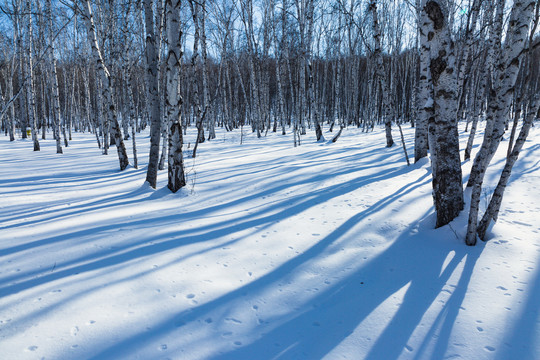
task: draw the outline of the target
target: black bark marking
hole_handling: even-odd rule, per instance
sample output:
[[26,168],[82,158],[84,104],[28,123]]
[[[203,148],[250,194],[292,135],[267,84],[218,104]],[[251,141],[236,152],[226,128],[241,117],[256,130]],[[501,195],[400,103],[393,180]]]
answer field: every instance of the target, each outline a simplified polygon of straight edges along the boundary
[[451,92],[440,89],[437,93],[437,97],[441,97],[445,99],[451,99],[455,98],[455,96],[454,92]]
[[446,69],[448,64],[447,63],[445,59],[441,56],[431,60],[430,65],[430,69],[432,77],[434,84],[437,84],[440,76],[442,72]]
[[439,30],[443,28],[444,22],[444,15],[442,10],[439,4],[435,1],[428,1],[425,6],[425,10],[428,16],[432,21],[434,25],[434,30]]

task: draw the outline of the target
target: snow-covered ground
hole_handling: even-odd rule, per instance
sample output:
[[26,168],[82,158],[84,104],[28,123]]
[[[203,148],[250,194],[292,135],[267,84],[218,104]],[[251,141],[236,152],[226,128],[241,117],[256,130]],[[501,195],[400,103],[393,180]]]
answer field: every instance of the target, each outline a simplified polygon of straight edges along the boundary
[[[435,230],[431,193],[431,174],[428,160],[406,167],[398,132],[393,132],[398,144],[387,150],[382,129],[366,134],[351,128],[335,144],[315,142],[311,131],[295,149],[291,137],[271,133],[259,140],[245,128],[241,146],[239,130],[229,133],[219,130],[217,139],[200,145],[197,159],[185,158],[189,184],[176,195],[168,192],[166,171],[160,172],[157,191],[144,184],[148,145],[148,135],[138,138],[141,168],[119,172],[115,148],[108,157],[100,154],[92,134],[77,134],[63,155],[56,155],[54,140],[41,141],[41,152],[33,152],[31,142],[0,137],[0,359],[349,359],[540,359],[540,128],[534,128],[513,173],[500,216],[487,242],[471,248],[464,245],[466,212],[448,226]],[[486,186],[493,189],[507,148],[504,141],[489,173]],[[413,154],[413,129],[404,128],[408,153]],[[465,181],[472,163],[463,163]],[[461,128],[462,148],[467,137]],[[186,137],[193,145],[194,131]]]

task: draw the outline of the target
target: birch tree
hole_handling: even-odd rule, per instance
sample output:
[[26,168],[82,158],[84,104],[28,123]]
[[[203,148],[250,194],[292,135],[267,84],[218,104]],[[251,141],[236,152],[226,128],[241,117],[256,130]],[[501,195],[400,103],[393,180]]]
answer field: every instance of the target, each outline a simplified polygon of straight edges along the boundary
[[417,105],[417,117],[415,123],[415,163],[421,159],[427,156],[428,150],[428,124],[429,118],[433,117],[433,108],[432,103],[433,92],[429,68],[429,50],[428,33],[431,27],[431,22],[422,9],[420,0],[416,0],[417,14],[417,26],[418,28],[417,35],[419,43],[419,76],[416,96],[418,100]]
[[26,71],[26,78],[28,79],[28,83],[26,86],[26,92],[27,108],[28,122],[31,128],[32,138],[35,152],[40,150],[40,146],[38,138],[38,131],[37,124],[34,86],[34,74],[33,37],[32,8],[30,0],[26,0],[26,9],[27,19],[26,23],[27,27],[26,38],[26,49],[25,53],[27,60],[25,69]]
[[534,14],[535,0],[515,0],[510,15],[506,36],[501,55],[494,69],[493,85],[491,90],[492,98],[489,102],[486,117],[486,126],[481,147],[475,158],[467,186],[472,187],[471,200],[466,239],[467,245],[475,245],[477,240],[478,214],[483,182],[487,168],[493,157],[502,139],[516,81],[522,58],[523,51],[527,42],[531,21]]
[[423,6],[425,31],[427,35],[427,46],[429,50],[429,68],[433,91],[433,116],[429,119],[430,125],[430,143],[434,202],[437,218],[436,227],[446,225],[456,217],[464,207],[461,164],[459,153],[459,140],[456,115],[457,109],[457,74],[455,54],[448,21],[448,10],[442,0],[424,1]]
[[46,0],[46,9],[48,25],[48,52],[50,71],[50,82],[52,93],[52,102],[53,112],[52,110],[53,119],[52,123],[54,136],[56,143],[56,153],[63,153],[60,135],[60,106],[58,80],[57,67],[56,59],[54,55],[53,25],[52,12],[52,5],[51,0]]
[[[191,60],[191,64],[193,79],[193,95],[196,120],[197,136],[192,155],[195,159],[198,146],[198,144],[203,143],[205,139],[203,123],[205,117],[207,113],[207,108],[205,107],[201,108],[197,78],[196,76],[197,70],[197,65],[199,54],[199,43],[201,39],[201,24],[199,11],[200,4],[194,0],[189,0],[194,26],[194,34],[193,51]],[[204,61],[203,66],[204,68]]]
[[166,99],[167,105],[169,123],[168,158],[168,187],[172,192],[176,192],[186,184],[184,170],[182,148],[183,142],[180,115],[180,109],[182,101],[179,91],[180,63],[182,55],[181,48],[182,43],[181,38],[182,34],[180,28],[180,12],[181,0],[166,0],[166,22],[168,51],[166,59],[167,73]]
[[85,4],[83,14],[86,23],[87,31],[92,53],[96,67],[96,73],[102,83],[101,91],[102,90],[101,96],[106,106],[106,110],[108,121],[112,128],[112,133],[117,149],[120,166],[120,170],[124,170],[129,164],[127,153],[121,132],[117,116],[117,112],[113,97],[111,85],[111,76],[104,62],[97,39],[95,27],[90,0],[85,0]]
[[395,106],[393,103],[393,98],[390,93],[391,89],[384,73],[385,71],[382,52],[381,38],[382,36],[379,24],[377,8],[377,0],[372,0],[369,4],[369,9],[371,13],[373,20],[372,26],[374,43],[373,55],[376,62],[376,77],[383,95],[383,106],[384,110],[383,114],[385,126],[386,142],[386,147],[392,147],[394,143],[391,131],[391,126],[392,118],[395,113]]
[[144,0],[144,7],[146,31],[145,53],[146,57],[146,78],[148,86],[148,110],[150,121],[150,146],[148,167],[146,176],[146,180],[152,188],[156,188],[157,184],[157,175],[159,162],[160,146],[161,122],[161,115],[159,91],[158,78],[158,49],[156,41],[157,36],[154,26],[153,0]]

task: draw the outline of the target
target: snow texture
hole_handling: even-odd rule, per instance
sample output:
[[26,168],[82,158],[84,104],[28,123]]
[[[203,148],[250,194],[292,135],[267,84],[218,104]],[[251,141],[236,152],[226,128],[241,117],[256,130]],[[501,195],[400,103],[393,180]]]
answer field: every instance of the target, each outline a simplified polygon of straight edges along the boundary
[[[33,153],[31,140],[0,138],[0,358],[5,359],[454,359],[540,359],[540,128],[534,127],[514,170],[497,223],[489,235],[490,241],[468,248],[464,243],[467,218],[466,211],[448,225],[435,230],[429,162],[426,158],[407,168],[401,147],[386,148],[383,128],[367,134],[347,128],[337,143],[316,143],[313,133],[303,138],[302,145],[294,149],[292,135],[283,136],[272,133],[260,139],[246,130],[240,146],[240,131],[218,131],[216,139],[202,144],[195,160],[186,155],[187,186],[174,195],[167,188],[167,171],[159,172],[157,191],[144,184],[149,133],[139,136],[141,168],[118,171],[117,155],[101,156],[92,134],[77,134],[63,155],[57,155],[54,140],[41,141],[42,151]],[[494,188],[506,148],[502,146],[486,176],[486,188]],[[406,128],[406,147],[413,149],[414,129]],[[193,145],[196,133],[191,128],[185,140]],[[465,162],[463,168],[466,180],[472,162]],[[462,149],[468,134],[460,132]]]

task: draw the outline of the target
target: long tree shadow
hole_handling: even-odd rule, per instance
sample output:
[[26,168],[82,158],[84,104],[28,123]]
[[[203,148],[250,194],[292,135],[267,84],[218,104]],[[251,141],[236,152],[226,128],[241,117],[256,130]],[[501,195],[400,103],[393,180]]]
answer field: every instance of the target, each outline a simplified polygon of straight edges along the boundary
[[[95,253],[58,264],[58,271],[41,276],[35,278],[42,270],[12,276],[4,279],[15,283],[0,287],[0,297],[16,293],[23,290],[72,275],[120,264],[139,258],[157,254],[190,244],[203,241],[210,241],[218,237],[263,225],[270,224],[283,220],[339,195],[346,194],[373,182],[392,178],[402,173],[405,169],[398,169],[392,172],[383,172],[375,176],[360,177],[355,180],[330,186],[314,191],[309,196],[301,195],[283,200],[253,213],[237,218],[233,222],[226,220],[194,229],[174,232],[169,234],[165,233],[145,238],[129,245],[131,249],[119,248],[115,250],[117,254],[110,254],[110,250],[105,250],[101,253]],[[33,242],[31,246],[38,246],[54,242],[63,241],[88,235],[88,229],[84,229],[58,236]],[[91,228],[93,232],[102,233],[113,229],[125,227],[139,227],[153,222],[146,219],[117,224],[118,223]],[[194,210],[194,214],[183,214],[186,219],[207,216],[211,209]],[[427,171],[414,183],[405,187],[410,190],[415,187],[419,187],[428,175]],[[178,220],[178,214],[161,217],[161,222],[171,224]],[[4,255],[27,248],[23,246],[3,250]],[[170,240],[152,243],[161,238],[170,238]],[[17,281],[20,277],[31,278],[27,280]],[[260,193],[248,197],[261,197]],[[402,189],[395,194],[403,194]]]
[[[87,212],[94,211],[98,211],[111,205],[117,207],[121,206],[134,205],[140,203],[144,200],[155,198],[157,194],[161,194],[160,198],[169,192],[165,191],[147,194],[144,190],[144,186],[135,190],[115,196],[104,196],[97,199],[82,202],[81,204],[71,206],[65,210],[47,210],[50,206],[44,207],[35,211],[35,216],[39,217],[39,220],[34,219],[26,212],[17,217],[9,217],[5,220],[14,221],[20,219],[29,219],[26,221],[10,225],[0,226],[0,230],[5,230],[30,225],[34,226],[47,221],[54,220],[70,216],[80,216],[81,211]],[[339,176],[383,166],[388,164],[388,162],[383,163],[384,155],[374,160],[376,164],[370,164],[362,167],[354,166],[352,160],[358,160],[358,154],[348,163],[352,165],[345,166],[341,171],[322,174],[316,176],[310,175],[303,179],[297,179],[298,175],[293,172],[298,168],[285,164],[264,169],[264,174],[270,170],[275,169],[290,175],[282,177],[282,181],[276,185],[272,185],[260,192],[256,192],[250,195],[240,197],[232,201],[208,208],[201,209],[199,213],[208,213],[213,210],[214,211],[263,196],[267,196],[298,185],[304,185],[312,183],[316,183]],[[260,176],[261,171],[257,170],[253,170],[253,164],[249,164],[253,175],[257,174]],[[401,173],[406,172],[400,168]]]
[[[394,294],[405,287],[408,287],[402,302],[394,316],[363,358],[370,359],[396,359],[403,351],[414,351],[407,343],[427,311],[439,295],[460,262],[465,261],[467,272],[460,275],[459,293],[451,296],[456,300],[447,302],[444,311],[450,315],[443,317],[446,327],[451,327],[459,310],[473,269],[480,252],[472,253],[462,245],[457,245],[452,249],[438,244],[434,246],[426,242],[437,239],[423,239],[406,232],[387,249],[375,259],[360,267],[358,271],[306,306],[310,310],[297,314],[293,314],[280,325],[274,328],[249,345],[216,357],[220,359],[296,359],[300,358],[313,359],[323,358],[356,330],[369,315]],[[427,358],[443,358],[450,333],[444,330],[444,334],[434,341],[437,345],[437,353],[430,354]],[[445,261],[453,254],[451,261],[444,267]],[[434,339],[425,338],[426,342]]]
[[[299,213],[306,208],[325,201],[333,197],[353,191],[359,187],[378,181],[389,179],[407,172],[408,168],[398,168],[392,171],[382,170],[377,173],[366,176],[362,176],[344,184],[342,183],[313,191],[308,195],[301,194],[288,198],[265,207],[261,210],[235,219],[236,222],[243,221],[245,217],[253,218],[262,215],[261,212],[267,213],[288,208],[291,214]],[[297,175],[292,173],[283,181],[261,190],[226,202],[183,213],[181,215],[183,221],[207,217],[214,213],[221,213],[228,208],[238,206],[256,199],[268,197],[299,185],[308,185],[322,182],[339,176],[360,172],[373,167],[370,166],[360,167],[348,166],[338,172],[323,174],[312,175],[303,179],[297,179]],[[81,212],[88,213],[94,211],[98,212],[104,209],[121,209],[125,206],[136,205],[148,200],[154,200],[162,198],[167,194],[166,190],[157,192],[145,192],[145,186],[127,193],[110,197],[105,197],[71,207],[65,212],[50,212],[50,217],[44,211],[45,218],[38,221],[32,220],[22,223],[0,227],[0,231],[31,224],[35,226],[43,222],[54,220],[67,219],[71,216],[81,217]],[[44,245],[49,245],[55,242],[67,241],[87,234],[88,230],[84,229],[66,233],[59,235],[5,248],[0,250],[0,257]],[[135,220],[123,223],[116,223],[108,225],[92,226],[92,232],[100,232],[125,227],[143,226],[156,220],[152,218],[141,220]],[[206,227],[199,227],[196,231],[209,231],[227,224],[230,220],[214,223]],[[164,225],[169,221],[174,224],[179,215],[166,216],[155,214]],[[305,202],[306,197],[312,205],[292,208],[292,205]],[[429,174],[424,174],[423,178]],[[182,233],[178,235],[188,235]]]
[[[433,292],[438,294],[445,281],[465,254],[465,249],[455,256],[441,277],[437,277],[448,253],[454,250],[446,249],[427,259],[422,259],[422,251],[411,250],[416,245],[425,245],[420,241],[414,245],[414,237],[403,236],[374,260],[370,261],[357,272],[334,286],[324,294],[310,301],[305,307],[308,311],[280,319],[281,324],[254,342],[228,354],[220,354],[219,359],[262,359],[279,357],[292,358],[299,356],[306,358],[303,353],[308,351],[308,358],[319,358],[331,350],[380,304],[391,295],[411,281],[423,283],[428,279],[431,286],[435,285]],[[407,184],[391,195],[352,217],[319,242],[300,255],[289,260],[271,272],[248,284],[211,301],[179,314],[173,318],[153,327],[152,333],[139,333],[100,352],[92,359],[114,358],[125,354],[126,348],[143,346],[159,338],[167,333],[181,330],[184,325],[207,317],[209,313],[217,308],[229,307],[238,300],[267,290],[305,264],[321,256],[330,246],[338,241],[350,231],[357,223],[379,211],[406,193],[423,184],[419,181]],[[314,322],[320,323],[321,318],[340,323],[330,328],[340,330],[327,335],[328,326],[313,327]],[[418,264],[427,261],[433,271],[424,272],[425,264],[410,268],[409,264]],[[391,285],[383,285],[390,280]]]
[[[196,229],[173,230],[141,237],[135,241],[117,248],[104,250],[59,263],[55,272],[46,272],[39,270],[10,277],[0,289],[0,296],[5,296],[71,277],[76,274],[82,274],[97,270],[106,270],[114,266],[127,265],[132,261],[180,248],[193,243],[213,241],[230,234],[259,227],[265,227],[303,212],[315,206],[373,183],[390,179],[409,172],[415,167],[400,167],[392,169],[384,169],[381,164],[368,164],[382,167],[378,172],[328,186],[320,186],[311,191],[273,202],[253,212],[210,224]],[[156,327],[152,334],[144,333],[138,334],[110,348],[103,350],[95,358],[123,356],[126,345],[133,345],[134,352],[141,345],[171,331],[182,331],[182,323],[187,323],[203,316],[217,307],[228,307],[246,293],[256,293],[266,290],[281,279],[305,264],[318,258],[333,244],[341,239],[360,221],[386,207],[407,193],[426,184],[429,180],[429,170],[370,207],[354,216],[304,253],[284,263],[275,270],[247,285],[224,295],[189,312],[183,312]],[[203,217],[242,205],[261,197],[275,194],[300,185],[308,187],[342,175],[350,175],[368,168],[349,165],[336,172],[306,176],[291,176],[289,181],[269,187],[243,197],[206,208],[160,216],[160,223],[166,225]],[[396,259],[399,253],[404,251],[406,240],[401,238],[378,258],[368,263],[357,272],[308,304],[306,308],[323,302],[331,309],[331,301],[345,301],[342,306],[351,305],[342,296],[360,296],[366,288],[376,293],[374,286],[377,279],[384,283],[384,276],[377,272],[390,263],[385,258]],[[356,326],[390,294],[411,282],[418,274],[405,271],[397,276],[391,271],[392,286],[388,286],[380,295],[366,300],[366,310],[349,319],[335,317],[349,326]],[[89,229],[78,229],[30,243],[3,249],[1,255],[7,255],[45,245],[64,242],[68,240],[88,237]],[[130,195],[141,195],[142,191],[138,189],[133,193],[122,194],[111,198],[106,197],[81,206],[65,216],[73,215],[106,209],[110,204],[135,205],[143,199],[132,199]],[[92,233],[103,234],[117,228],[142,228],[156,225],[156,218],[120,222],[91,227]],[[303,321],[310,321],[309,316],[324,316],[325,310],[315,308],[298,316],[294,314],[278,319],[281,329],[292,331],[298,326],[304,326]],[[286,351],[274,349],[267,354],[293,355],[311,347],[312,336],[299,336],[298,344],[289,343]],[[241,356],[255,350],[261,359],[266,357],[264,352],[260,353],[256,344],[272,346],[272,331],[252,344],[238,350]],[[349,329],[329,338],[325,344],[321,343],[314,355],[324,355],[343,339]],[[374,278],[357,289],[355,281],[366,278],[366,274]],[[149,198],[154,200],[164,196],[165,191],[152,193]],[[201,251],[210,251],[216,246],[224,246],[222,241]],[[308,332],[317,337],[322,328]],[[54,304],[41,312],[54,309]],[[222,356],[234,356],[237,352],[233,352]],[[53,213],[49,220],[58,220]],[[429,261],[437,263],[438,256]]]

